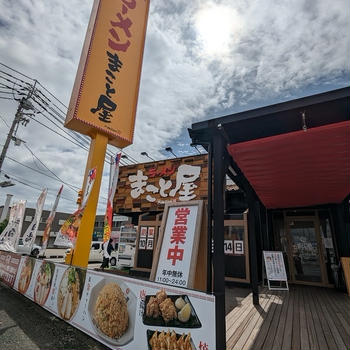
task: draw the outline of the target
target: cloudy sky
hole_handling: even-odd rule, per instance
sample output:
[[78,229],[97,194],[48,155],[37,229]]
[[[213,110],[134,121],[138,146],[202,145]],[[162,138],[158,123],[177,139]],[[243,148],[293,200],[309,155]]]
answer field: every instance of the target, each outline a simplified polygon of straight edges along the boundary
[[[350,19],[350,2],[346,0],[290,0],[286,1],[264,0],[217,0],[151,0],[136,121],[134,144],[125,149],[126,153],[138,162],[147,161],[139,152],[145,151],[156,160],[172,156],[163,149],[170,145],[178,156],[196,154],[196,150],[191,148],[187,128],[194,122],[338,88],[349,85]],[[61,136],[57,132],[71,139],[59,121],[66,110],[72,89],[93,0],[48,1],[32,0],[0,0],[0,62],[20,73],[0,65],[0,97],[18,97],[18,91],[12,94],[4,85],[17,89],[22,85],[13,83],[13,79],[20,77],[26,82],[34,83],[30,78],[37,79],[42,96],[41,103],[49,97],[52,110],[37,109],[33,120],[18,129],[17,136],[26,142],[17,147],[11,144],[0,175],[0,182],[5,180],[4,174],[9,175],[16,186],[0,189],[0,206],[4,203],[6,193],[14,194],[14,200],[26,199],[29,207],[34,205],[42,187],[50,188],[44,209],[50,209],[61,180],[67,183],[58,210],[67,212],[75,210],[76,191],[81,185],[88,152],[80,147],[86,141],[76,137],[77,146]],[[17,107],[17,101],[0,98],[0,145],[3,145]],[[104,212],[109,169],[106,163],[99,205],[99,213]],[[117,149],[109,147],[111,153],[115,153]]]

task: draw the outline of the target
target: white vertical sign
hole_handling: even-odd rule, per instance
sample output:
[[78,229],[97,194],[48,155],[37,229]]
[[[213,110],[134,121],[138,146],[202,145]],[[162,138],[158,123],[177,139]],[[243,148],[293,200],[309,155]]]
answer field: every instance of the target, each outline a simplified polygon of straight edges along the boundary
[[177,206],[169,207],[167,219],[156,273],[155,277],[155,281],[167,284],[185,287],[188,285],[192,258],[192,250],[194,245],[194,241],[196,229],[196,224],[198,212],[198,205],[185,205],[183,206]]
[[283,255],[281,251],[263,251],[264,260],[265,264],[266,272],[267,279],[271,281],[287,281],[287,277],[284,262]]

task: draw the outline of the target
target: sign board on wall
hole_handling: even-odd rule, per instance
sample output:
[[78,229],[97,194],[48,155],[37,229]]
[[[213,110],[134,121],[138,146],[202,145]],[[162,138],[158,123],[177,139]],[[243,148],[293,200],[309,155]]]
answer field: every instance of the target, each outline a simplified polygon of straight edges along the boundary
[[20,255],[19,255],[15,253],[0,251],[0,279],[10,287],[12,288],[14,284],[18,268],[20,261]]
[[233,253],[233,241],[231,240],[224,240],[224,254],[228,255],[232,255]]
[[137,102],[145,36],[149,5],[149,0],[138,1],[134,0],[95,0],[90,19],[70,102],[65,126],[76,131],[89,135],[95,130],[108,135],[111,144],[120,147],[124,147],[132,143],[133,137]]
[[[177,342],[176,349],[190,349],[182,343],[186,338],[191,345],[191,349],[214,349],[216,333],[215,328],[209,320],[215,315],[215,298],[211,295],[187,289],[159,285],[151,282],[124,277],[36,259],[16,254],[20,261],[13,288],[48,311],[112,349],[118,350],[151,349],[149,345],[163,330],[165,337],[169,330],[169,337]],[[147,306],[157,294],[161,293],[174,301],[180,296],[191,305],[191,318],[187,321],[174,317],[165,323],[166,314],[161,314],[156,317],[151,316],[147,310]],[[103,318],[98,310],[103,310]],[[164,349],[174,349],[165,345]],[[118,322],[113,322],[117,316]],[[186,335],[181,339],[182,334]]]
[[[153,215],[151,216],[147,213],[139,216],[135,255],[134,264],[134,269],[140,271],[147,272],[151,272],[152,265],[155,248],[157,244],[159,229],[161,225],[161,214]],[[146,249],[139,249],[140,239],[147,239],[146,244]],[[145,235],[147,229],[147,234],[145,238],[144,234]],[[141,238],[141,232],[143,236]]]
[[126,166],[122,166],[120,169],[118,186],[114,200],[115,211],[120,213],[135,212],[163,211],[165,203],[183,202],[191,200],[207,200],[207,194],[208,162],[207,155],[198,155],[155,162]]
[[165,284],[192,288],[194,284],[197,257],[202,218],[203,201],[191,201],[193,202],[166,204],[162,224],[152,268],[150,279]]

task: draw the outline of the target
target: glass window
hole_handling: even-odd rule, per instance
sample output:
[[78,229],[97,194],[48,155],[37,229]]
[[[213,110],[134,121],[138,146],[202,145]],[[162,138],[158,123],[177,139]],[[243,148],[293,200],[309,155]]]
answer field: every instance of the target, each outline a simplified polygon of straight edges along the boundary
[[245,250],[245,235],[243,223],[234,223],[230,224],[226,222],[224,229],[224,249],[225,259],[224,257],[225,265],[225,276],[228,277],[240,279],[247,279],[246,273]]
[[93,243],[91,247],[91,249],[96,250],[100,249],[100,243]]
[[283,213],[277,212],[273,214],[273,222],[274,238],[275,250],[278,251],[282,251],[288,279],[290,279],[290,276],[288,260],[288,241],[285,228]]
[[224,229],[224,239],[226,244],[225,249],[225,254],[238,255],[244,255],[244,226],[225,226]]
[[335,252],[332,231],[331,226],[331,222],[329,212],[326,210],[320,210],[319,213],[320,231],[323,248],[324,259],[326,266],[327,273],[328,279],[330,283],[336,283],[335,279],[338,277],[336,272],[337,268],[337,263],[338,263]]

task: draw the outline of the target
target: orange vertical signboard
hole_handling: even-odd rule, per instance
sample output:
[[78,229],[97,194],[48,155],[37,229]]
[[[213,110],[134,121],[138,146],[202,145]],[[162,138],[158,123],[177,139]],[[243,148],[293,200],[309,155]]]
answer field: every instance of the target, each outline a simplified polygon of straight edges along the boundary
[[69,106],[65,126],[81,133],[91,136],[97,132],[108,135],[109,143],[119,147],[124,147],[132,143],[133,138],[137,101],[149,5],[149,0],[95,0],[93,6],[91,15]]

